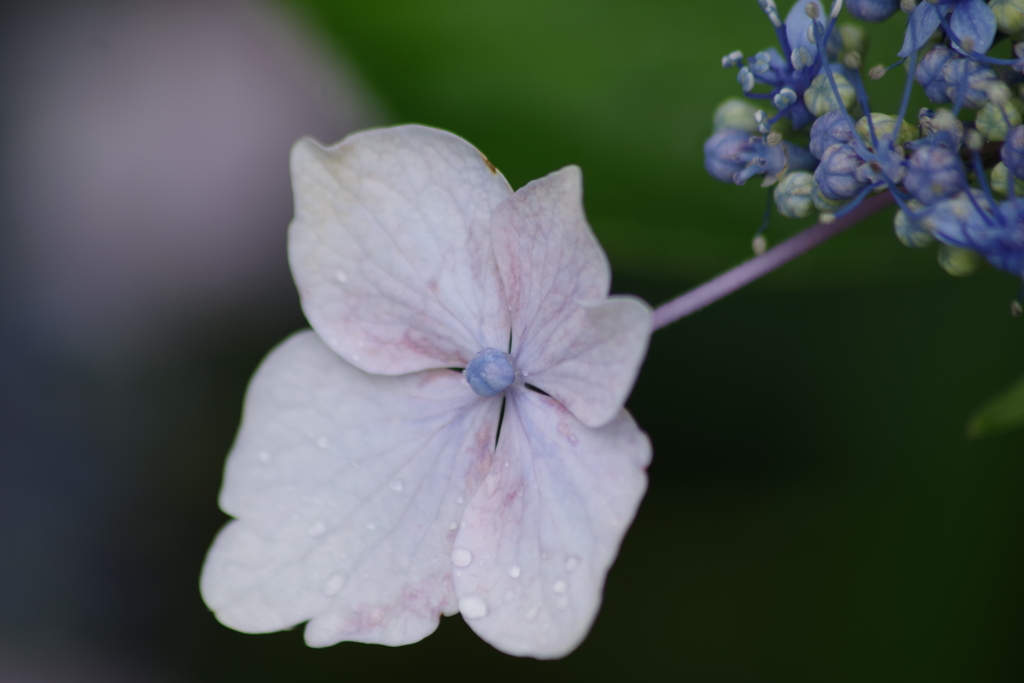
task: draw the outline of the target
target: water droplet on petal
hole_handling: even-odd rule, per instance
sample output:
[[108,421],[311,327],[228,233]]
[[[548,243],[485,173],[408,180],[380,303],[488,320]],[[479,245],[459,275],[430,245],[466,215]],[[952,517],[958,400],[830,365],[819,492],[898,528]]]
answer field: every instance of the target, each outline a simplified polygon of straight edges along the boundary
[[477,596],[468,596],[459,600],[459,609],[465,619],[476,619],[484,617],[488,613],[487,605],[481,597]]
[[371,531],[374,531],[376,528],[376,524],[372,522],[368,522],[366,525],[366,528]]
[[403,484],[401,480],[396,480],[391,482],[390,486],[391,490],[397,492],[401,492],[403,489]]
[[347,276],[342,270],[337,270],[335,273],[335,277],[337,281],[343,283],[347,281]]
[[328,448],[329,444],[329,440],[326,436],[322,436],[317,439],[316,444],[319,448],[324,449]]
[[580,563],[579,559],[575,556],[569,556],[566,560],[564,566],[565,570],[570,573],[574,572],[578,568]]
[[322,589],[324,594],[328,596],[332,596],[337,594],[343,586],[345,581],[344,577],[338,574],[334,574],[326,581]]
[[455,549],[451,555],[451,560],[454,565],[458,567],[467,567],[472,561],[472,556],[471,552],[465,549]]
[[261,462],[265,463],[269,462],[271,458],[271,454],[267,451],[260,451],[257,455],[257,459]]
[[514,578],[518,578],[521,574],[521,567],[517,565],[514,565],[509,568],[509,573],[510,577]]
[[307,531],[310,536],[315,537],[322,535],[327,529],[327,526],[324,520],[321,519],[314,522],[308,527]]
[[560,580],[556,580],[552,586],[552,590],[556,593],[560,594],[565,592],[567,587],[567,583],[563,580],[559,579]]
[[537,606],[533,606],[527,610],[527,611],[524,615],[525,620],[532,622],[536,618],[539,613],[539,609]]
[[510,462],[511,461],[507,460],[504,462],[504,466],[507,468],[510,466]]
[[449,525],[449,529],[451,530],[455,530],[459,527],[457,522],[451,522]]
[[460,505],[464,503],[464,499],[462,496],[458,496],[456,503]]

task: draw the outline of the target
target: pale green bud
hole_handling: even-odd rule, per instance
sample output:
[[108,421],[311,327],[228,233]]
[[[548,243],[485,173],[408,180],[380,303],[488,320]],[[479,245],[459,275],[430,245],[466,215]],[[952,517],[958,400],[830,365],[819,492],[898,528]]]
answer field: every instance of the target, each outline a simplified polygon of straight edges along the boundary
[[990,101],[976,114],[975,125],[978,131],[987,139],[993,141],[1002,141],[1006,139],[1009,128],[1021,124],[1022,120],[1020,111],[1013,101],[1000,105]]
[[1024,29],[1024,0],[990,0],[989,7],[995,17],[998,30],[1009,35],[1019,35]]
[[[880,139],[891,136],[896,127],[896,118],[891,115],[874,112],[870,115],[876,136]],[[901,119],[899,132],[896,140],[897,146],[901,146],[905,143],[918,138],[918,129]],[[865,143],[871,145],[871,138],[867,115],[863,116],[857,123],[855,129]]]
[[817,183],[813,183],[810,196],[813,204],[816,209],[822,212],[833,212],[844,206],[848,202],[843,200],[831,200],[823,195]]
[[[820,73],[812,81],[810,85],[804,93],[804,102],[808,109],[815,117],[819,117],[831,111],[838,111],[839,107],[827,76],[825,73]],[[849,109],[856,100],[856,94],[854,88],[842,75],[834,73],[834,80],[844,108]]]
[[757,108],[747,100],[738,98],[729,98],[722,102],[715,111],[713,119],[713,131],[718,132],[727,128],[743,130],[752,134],[757,134],[757,123],[754,116]]
[[[1003,162],[999,162],[992,170],[991,179],[991,188],[993,192],[1003,196],[1008,195],[1008,182],[1009,172],[1007,167]],[[1018,198],[1024,197],[1024,179],[1015,178],[1015,196]]]
[[956,277],[964,277],[973,273],[977,268],[980,262],[980,256],[975,252],[971,250],[954,247],[947,245],[943,245],[938,252],[938,264],[949,274]]
[[867,49],[868,34],[864,28],[853,24],[843,24],[838,27],[838,31],[842,42],[842,50],[864,54]]
[[810,215],[814,209],[811,194],[814,185],[813,174],[805,171],[788,172],[779,182],[774,189],[774,198],[779,214],[789,218],[804,218]]
[[[901,243],[905,246],[912,248],[921,248],[929,245],[934,241],[934,237],[920,223],[909,216],[901,209],[896,212],[894,219],[894,232]],[[911,211],[920,211],[924,206],[916,200],[909,200],[908,205]]]

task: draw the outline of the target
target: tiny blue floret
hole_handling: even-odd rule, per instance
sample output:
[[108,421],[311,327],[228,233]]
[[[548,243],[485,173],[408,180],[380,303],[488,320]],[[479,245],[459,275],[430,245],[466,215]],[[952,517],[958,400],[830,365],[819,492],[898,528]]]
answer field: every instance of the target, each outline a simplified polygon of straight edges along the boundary
[[514,370],[507,354],[497,349],[487,348],[478,353],[470,362],[464,371],[464,375],[470,386],[476,394],[486,397],[493,396],[502,392],[514,383],[515,375]]

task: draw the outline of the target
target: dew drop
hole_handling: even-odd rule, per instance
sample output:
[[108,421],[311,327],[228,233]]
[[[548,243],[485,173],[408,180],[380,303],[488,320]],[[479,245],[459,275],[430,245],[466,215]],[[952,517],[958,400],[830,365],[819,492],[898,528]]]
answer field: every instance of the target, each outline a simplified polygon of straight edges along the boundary
[[462,496],[458,496],[456,503],[460,505],[464,503],[464,499]]
[[269,462],[271,458],[271,454],[267,451],[259,451],[257,455],[257,459],[261,462],[265,463]]
[[575,556],[569,556],[565,561],[564,567],[567,572],[572,573],[578,568],[580,563],[579,559]]
[[465,549],[455,549],[451,555],[451,562],[457,567],[466,567],[470,565],[472,561],[472,556],[471,552]]
[[371,531],[374,531],[376,528],[376,524],[372,522],[368,522],[366,525],[366,528]]
[[507,468],[510,466],[510,462],[511,461],[507,460],[504,462],[504,466]]
[[401,480],[396,480],[391,482],[389,486],[393,491],[397,492],[401,492],[403,489],[403,484]]
[[509,568],[509,573],[510,577],[514,578],[518,578],[521,574],[521,567],[517,565],[514,565]]
[[449,525],[449,529],[451,530],[455,530],[459,527],[457,522],[451,522]]
[[537,606],[533,606],[527,610],[527,611],[524,615],[525,620],[530,622],[534,621],[539,613],[539,609]]
[[313,537],[316,537],[321,535],[327,530],[327,526],[324,520],[320,519],[312,523],[307,529],[308,534]]
[[341,270],[337,270],[335,273],[335,278],[338,282],[345,283],[348,279],[347,275]]
[[484,617],[488,612],[486,604],[483,599],[478,596],[468,596],[459,600],[459,609],[465,619],[478,619]]
[[552,586],[552,590],[556,593],[560,594],[566,592],[567,585],[564,580],[558,579],[560,580],[556,580]]
[[325,436],[320,436],[316,441],[316,445],[321,449],[327,449],[329,445],[329,439]]
[[338,574],[334,574],[326,581],[322,589],[324,594],[328,596],[336,595],[341,589],[345,581],[344,577]]

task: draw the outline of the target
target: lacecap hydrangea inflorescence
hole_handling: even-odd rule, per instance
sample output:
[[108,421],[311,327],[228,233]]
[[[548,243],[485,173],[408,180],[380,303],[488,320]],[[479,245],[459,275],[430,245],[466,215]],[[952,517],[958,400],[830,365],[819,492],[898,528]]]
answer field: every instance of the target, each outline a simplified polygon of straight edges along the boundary
[[[967,275],[982,258],[997,268],[1024,278],[1024,73],[1024,0],[835,0],[827,12],[817,0],[797,0],[783,20],[774,0],[757,0],[775,31],[778,44],[747,57],[737,50],[722,58],[723,67],[734,69],[745,98],[731,98],[720,105],[714,115],[714,132],[704,145],[705,167],[715,179],[740,185],[756,175],[763,176],[762,186],[771,187],[777,213],[790,218],[804,218],[817,211],[825,224],[850,211],[871,194],[889,191],[899,206],[894,219],[895,234],[906,247],[923,247],[939,242],[939,262],[950,274]],[[901,21],[906,24],[903,44],[892,65],[866,68],[867,31],[859,25],[840,23],[846,14],[865,22]],[[876,81],[896,66],[904,66],[908,74],[897,113],[872,112],[863,76]],[[919,109],[916,124],[907,120],[909,101],[915,81],[934,106]],[[760,234],[755,240],[755,251],[765,247]],[[989,52],[1010,55],[1000,59]]]

